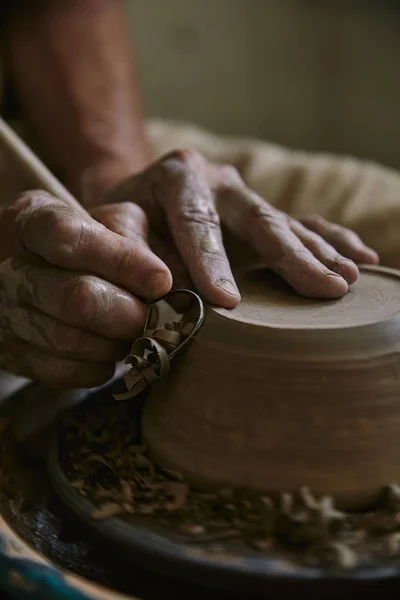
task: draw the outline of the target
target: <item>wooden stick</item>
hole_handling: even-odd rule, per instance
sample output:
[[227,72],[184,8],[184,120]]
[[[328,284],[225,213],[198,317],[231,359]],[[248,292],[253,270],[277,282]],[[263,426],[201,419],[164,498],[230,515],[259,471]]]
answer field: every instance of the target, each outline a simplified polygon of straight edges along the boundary
[[73,207],[84,211],[83,207],[71,193],[67,189],[51,172],[46,166],[11,127],[0,116],[0,145],[20,164],[23,169],[36,183],[38,188],[45,190]]

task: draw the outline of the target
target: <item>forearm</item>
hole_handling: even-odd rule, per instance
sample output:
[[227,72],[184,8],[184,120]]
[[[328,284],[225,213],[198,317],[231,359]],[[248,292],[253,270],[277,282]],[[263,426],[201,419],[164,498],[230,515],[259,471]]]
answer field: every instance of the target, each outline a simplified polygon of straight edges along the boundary
[[143,168],[151,158],[145,137],[131,50],[125,27],[122,0],[40,0],[33,7],[18,11],[10,21],[9,49],[15,87],[26,115],[46,149],[52,156],[70,188],[85,205],[99,204],[109,189],[125,177]]

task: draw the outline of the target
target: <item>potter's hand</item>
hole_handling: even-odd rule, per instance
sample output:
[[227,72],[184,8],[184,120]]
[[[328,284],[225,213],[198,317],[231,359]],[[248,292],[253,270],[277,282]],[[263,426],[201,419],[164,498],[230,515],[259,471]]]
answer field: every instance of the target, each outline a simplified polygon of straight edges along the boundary
[[269,267],[282,276],[301,294],[312,297],[333,298],[342,296],[358,276],[358,268],[354,262],[377,263],[377,254],[365,246],[355,233],[315,217],[301,223],[271,206],[246,186],[234,168],[209,163],[198,153],[191,151],[176,151],[164,157],[140,174],[124,182],[110,196],[110,201],[116,202],[129,200],[141,205],[149,217],[152,235],[151,246],[170,268],[178,287],[185,287],[189,276],[199,291],[209,302],[226,307],[234,307],[240,298],[232,273],[226,250],[222,236],[221,223],[236,240],[232,247],[237,255],[246,251],[244,243],[256,253]]
[[75,387],[90,387],[106,381],[113,373],[115,362],[126,354],[125,343],[133,341],[142,327],[146,314],[146,306],[137,298],[154,299],[170,290],[171,276],[169,270],[148,248],[146,243],[147,229],[146,218],[139,207],[131,205],[125,209],[124,222],[120,224],[120,235],[109,230],[87,214],[73,209],[45,192],[28,192],[0,213],[0,357],[0,368],[52,384]]

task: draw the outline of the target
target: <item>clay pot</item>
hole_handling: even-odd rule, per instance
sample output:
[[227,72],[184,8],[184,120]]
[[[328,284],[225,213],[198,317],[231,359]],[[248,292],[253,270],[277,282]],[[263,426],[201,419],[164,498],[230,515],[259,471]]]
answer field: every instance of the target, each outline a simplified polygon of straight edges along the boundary
[[279,278],[266,270],[254,271],[238,277],[243,302],[234,310],[208,308],[202,329],[168,378],[156,384],[144,411],[143,432],[153,458],[160,466],[180,472],[188,482],[205,489],[218,487],[243,486],[273,494],[307,485],[317,494],[333,494],[339,503],[349,508],[363,507],[373,502],[380,487],[400,477],[400,273],[389,269],[365,268],[345,297],[334,301],[308,299],[299,296]]

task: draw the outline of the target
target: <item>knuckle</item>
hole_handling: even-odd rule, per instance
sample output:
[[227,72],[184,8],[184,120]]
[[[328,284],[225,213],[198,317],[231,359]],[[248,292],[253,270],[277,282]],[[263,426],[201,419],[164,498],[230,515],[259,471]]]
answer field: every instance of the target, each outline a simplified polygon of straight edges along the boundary
[[17,198],[2,211],[2,221],[11,222],[21,222],[22,225],[33,217],[39,207],[49,203],[51,196],[47,192],[40,190],[29,190],[18,194]]
[[61,304],[61,315],[69,322],[82,322],[87,323],[99,316],[99,309],[100,303],[98,298],[99,294],[100,281],[93,277],[89,276],[78,276],[70,279],[63,285]]
[[43,229],[51,235],[62,239],[69,234],[71,227],[71,220],[68,214],[66,214],[63,210],[52,207],[46,207],[48,206],[42,208],[38,214],[38,219]]
[[80,245],[83,233],[83,223],[78,219],[70,208],[60,204],[59,206],[49,205],[38,208],[35,212],[32,212],[29,222],[30,227],[29,233],[36,236],[40,235],[42,239],[46,239],[46,244],[51,259],[56,260],[67,260],[73,256],[77,251]]
[[118,205],[120,211],[128,214],[133,217],[137,217],[141,218],[144,214],[144,212],[142,208],[138,205],[132,202],[126,201],[122,202]]
[[328,223],[321,215],[315,214],[311,214],[313,215],[308,215],[299,221],[304,225],[304,226],[314,228],[312,229],[321,230],[325,230],[328,225]]
[[219,226],[220,222],[220,218],[215,208],[212,204],[204,203],[204,205],[200,202],[195,204],[184,207],[182,214],[182,218],[195,222],[209,224]]
[[253,220],[261,221],[269,227],[281,227],[289,225],[289,217],[266,202],[259,201],[251,203],[249,207],[250,218]]
[[205,160],[200,153],[194,150],[188,149],[182,150],[175,150],[162,157],[158,163],[154,167],[162,177],[173,181],[180,180],[189,174],[202,172],[205,166]]
[[80,233],[79,228],[74,218],[69,213],[62,210],[58,211],[51,210],[43,214],[43,226],[47,231],[49,238],[54,240],[59,248],[59,252],[69,254],[73,254],[76,249],[77,243],[79,241]]
[[175,149],[164,156],[162,160],[163,164],[175,164],[187,166],[195,166],[200,164],[204,164],[205,160],[201,154],[197,151],[192,149]]
[[220,227],[220,218],[216,210],[211,206],[203,207],[199,205],[182,206],[182,210],[178,211],[176,217],[176,221],[180,222],[184,222],[201,226],[216,228]]
[[121,204],[121,218],[129,221],[134,224],[147,235],[148,224],[147,217],[143,209],[138,205],[131,202],[125,202]]
[[68,356],[75,355],[78,350],[81,354],[83,348],[87,347],[86,340],[86,333],[83,331],[76,328],[70,328],[62,323],[57,321],[54,324],[51,337],[51,346],[53,351],[60,355],[68,357]]
[[335,270],[336,267],[340,268],[344,264],[348,264],[352,262],[348,259],[342,255],[338,253],[335,253],[332,257],[330,263],[332,269]]
[[112,231],[121,235],[125,236],[127,231],[132,232],[143,233],[142,237],[146,237],[148,232],[148,223],[146,214],[141,207],[129,201],[125,201],[117,204],[101,206],[90,212],[92,217]]
[[54,202],[55,198],[51,194],[44,190],[38,189],[33,189],[22,192],[17,196],[15,204],[23,207],[27,207],[33,204],[46,204],[50,202]]
[[29,213],[39,208],[54,202],[54,197],[46,191],[38,189],[32,190],[25,191],[19,194],[16,199],[10,207],[13,210],[17,213],[28,211]]
[[302,242],[305,247],[317,258],[323,256],[326,261],[332,262],[336,261],[337,253],[333,247],[317,234],[309,235],[306,242]]
[[240,175],[238,169],[232,165],[228,164],[224,164],[220,166],[220,167],[222,175],[223,175],[230,178],[240,178]]
[[239,186],[244,185],[242,178],[238,170],[233,166],[228,164],[226,165],[220,165],[218,168],[218,181],[217,186],[219,192],[228,191]]

